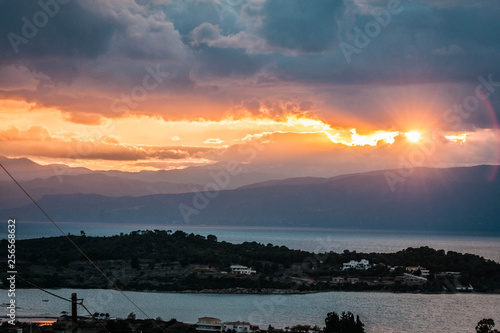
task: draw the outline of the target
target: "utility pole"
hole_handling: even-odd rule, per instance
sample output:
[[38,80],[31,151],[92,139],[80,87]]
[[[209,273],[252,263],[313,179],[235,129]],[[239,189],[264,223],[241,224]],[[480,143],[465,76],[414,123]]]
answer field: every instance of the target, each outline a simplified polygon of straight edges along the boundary
[[77,332],[77,326],[78,328],[77,319],[77,293],[72,293],[71,302],[72,300],[72,332]]

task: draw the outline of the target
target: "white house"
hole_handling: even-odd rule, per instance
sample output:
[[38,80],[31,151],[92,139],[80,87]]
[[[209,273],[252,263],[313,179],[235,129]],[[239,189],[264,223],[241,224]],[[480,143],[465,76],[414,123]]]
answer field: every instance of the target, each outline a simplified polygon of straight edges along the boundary
[[335,285],[344,283],[345,281],[344,277],[332,277],[332,279],[331,283]]
[[355,284],[360,282],[359,278],[348,277],[347,279],[347,283],[354,284]]
[[232,273],[236,275],[249,275],[254,274],[257,272],[251,268],[245,266],[239,265],[231,265],[230,268]]
[[472,285],[470,284],[467,285],[469,286],[464,286],[460,284],[456,286],[456,289],[459,291],[473,291],[474,289]]
[[371,266],[369,263],[369,261],[365,259],[361,259],[359,262],[354,260],[351,260],[351,261],[347,263],[343,263],[343,265],[342,270],[355,269],[360,269],[366,270],[370,268]]
[[198,322],[196,324],[196,329],[197,331],[206,332],[222,332],[224,329],[224,325],[221,321],[220,319],[211,317],[200,317],[202,318],[198,318]]
[[406,273],[405,272],[403,276],[397,276],[395,277],[395,281],[400,281],[405,284],[413,285],[418,284],[423,284],[427,282],[428,280],[429,279],[420,276],[416,276],[411,274]]
[[235,322],[227,322],[225,323],[226,331],[230,330],[239,333],[248,333],[255,332],[259,331],[259,327],[255,325],[251,325],[250,323],[246,322],[237,321]]
[[421,276],[425,277],[430,275],[430,270],[426,269],[425,267],[417,266],[408,266],[410,267],[406,267],[406,270],[411,272],[414,273],[418,270],[420,270],[421,274]]

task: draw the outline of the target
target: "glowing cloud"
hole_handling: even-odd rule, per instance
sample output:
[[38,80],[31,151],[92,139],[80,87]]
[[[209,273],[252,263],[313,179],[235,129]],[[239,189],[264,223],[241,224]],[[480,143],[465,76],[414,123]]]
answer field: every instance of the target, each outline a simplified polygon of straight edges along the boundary
[[[399,135],[399,131],[383,131],[381,130],[373,132],[375,133],[365,135],[361,135],[357,133],[356,129],[351,129],[348,134],[337,133],[333,135],[330,133],[326,133],[329,137],[332,142],[342,144],[348,146],[375,146],[381,141],[385,141],[386,143],[391,144],[395,142],[395,137]],[[347,140],[343,139],[347,137]]]
[[463,133],[461,134],[453,135],[449,135],[445,136],[446,139],[453,142],[459,142],[464,143],[467,141],[469,134],[470,133]]
[[220,144],[224,142],[224,141],[218,138],[211,138],[206,140],[202,143],[209,144]]

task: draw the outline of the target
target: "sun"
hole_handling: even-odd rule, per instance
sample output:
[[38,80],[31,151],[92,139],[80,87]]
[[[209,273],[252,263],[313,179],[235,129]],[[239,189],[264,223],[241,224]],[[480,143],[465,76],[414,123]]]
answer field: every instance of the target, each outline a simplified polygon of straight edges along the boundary
[[413,131],[405,133],[406,138],[411,142],[418,142],[420,140],[421,136],[421,134],[417,131]]

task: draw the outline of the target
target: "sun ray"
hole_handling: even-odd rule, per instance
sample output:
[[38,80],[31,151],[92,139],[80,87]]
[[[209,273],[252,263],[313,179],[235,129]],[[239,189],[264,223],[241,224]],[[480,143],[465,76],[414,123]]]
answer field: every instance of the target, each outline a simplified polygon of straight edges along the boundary
[[407,139],[408,140],[415,143],[421,140],[421,136],[420,132],[416,131],[409,131],[411,132],[406,132],[405,135]]

